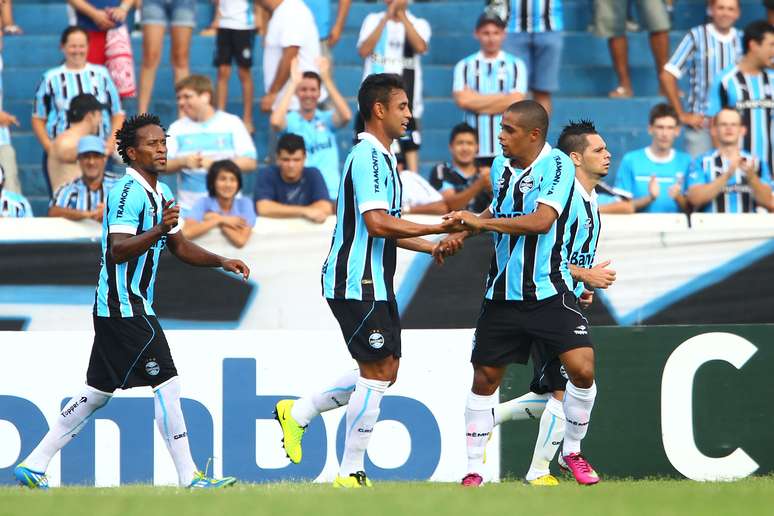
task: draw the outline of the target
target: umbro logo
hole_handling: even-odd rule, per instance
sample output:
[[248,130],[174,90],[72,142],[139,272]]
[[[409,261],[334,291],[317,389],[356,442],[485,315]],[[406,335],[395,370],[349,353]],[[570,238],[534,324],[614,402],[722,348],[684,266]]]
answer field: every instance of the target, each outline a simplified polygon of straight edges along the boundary
[[583,325],[582,325],[575,327],[574,333],[577,335],[586,335],[588,334],[587,327]]

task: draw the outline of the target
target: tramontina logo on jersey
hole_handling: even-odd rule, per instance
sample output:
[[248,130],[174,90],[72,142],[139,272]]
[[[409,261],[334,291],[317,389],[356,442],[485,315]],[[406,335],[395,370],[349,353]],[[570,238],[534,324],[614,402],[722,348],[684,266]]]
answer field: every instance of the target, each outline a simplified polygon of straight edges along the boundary
[[378,332],[373,332],[369,337],[369,345],[375,349],[379,349],[383,347],[384,343],[384,338],[382,334]]
[[519,183],[518,187],[520,192],[525,194],[533,189],[534,185],[534,178],[530,175],[526,175],[528,176],[523,177]]
[[160,371],[160,367],[158,363],[153,359],[149,359],[145,365],[145,369],[148,375],[153,376],[158,375]]

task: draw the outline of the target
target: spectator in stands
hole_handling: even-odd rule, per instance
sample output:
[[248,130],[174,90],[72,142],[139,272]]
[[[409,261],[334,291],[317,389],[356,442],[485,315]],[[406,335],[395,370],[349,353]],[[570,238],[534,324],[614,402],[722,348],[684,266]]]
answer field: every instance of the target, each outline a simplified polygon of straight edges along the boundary
[[476,157],[478,153],[478,132],[468,124],[463,122],[452,128],[449,139],[450,163],[446,162],[435,165],[430,176],[430,183],[436,190],[440,192],[450,211],[464,209],[477,213],[483,212],[490,204],[492,200],[492,187],[488,169],[480,167],[476,164]]
[[47,156],[56,137],[68,128],[67,110],[72,99],[85,91],[73,86],[80,84],[82,88],[91,92],[104,107],[99,135],[106,139],[106,154],[112,154],[115,148],[114,129],[121,127],[125,117],[117,90],[106,68],[88,63],[86,59],[88,46],[87,32],[82,27],[72,26],[64,30],[60,39],[61,48],[65,58],[64,63],[45,72],[37,89],[33,102],[32,129],[44,150],[43,165],[44,177],[49,187],[49,194],[53,195],[53,191],[48,183]]
[[34,217],[30,204],[27,199],[19,193],[9,191],[4,188],[5,184],[5,176],[4,171],[0,167],[0,218],[4,217],[13,218]]
[[[420,123],[423,112],[423,91],[421,55],[427,52],[431,34],[431,27],[425,19],[416,17],[408,11],[408,0],[384,0],[388,10],[367,15],[362,23],[357,43],[359,55],[365,60],[363,78],[375,73],[394,73],[402,76],[408,97],[412,117],[405,135],[399,140],[401,152],[405,157],[408,169],[415,171],[419,170],[419,159],[418,152],[421,144]],[[364,123],[361,116],[357,116],[355,127],[356,135],[364,130]]]
[[304,1],[313,14],[320,39],[321,52],[323,56],[332,60],[332,54],[331,50],[337,43],[342,35],[351,4],[351,0],[338,0],[337,15],[332,27],[330,22],[331,6],[331,0],[304,0]]
[[688,171],[691,159],[688,154],[674,149],[673,145],[680,132],[679,119],[675,110],[669,104],[658,104],[650,110],[648,131],[652,139],[651,145],[625,154],[615,177],[615,186],[631,198],[636,212],[659,213],[672,213],[686,211],[686,202],[682,193],[685,177]]
[[[726,68],[735,63],[742,53],[741,34],[733,25],[740,16],[739,0],[710,0],[709,7],[711,22],[692,28],[684,37],[669,61],[661,72],[660,76],[662,88],[685,128],[685,149],[693,158],[712,149],[712,143],[709,132],[709,120],[705,115],[708,109],[709,91],[714,79]],[[690,80],[689,95],[686,108],[683,108],[677,81],[687,72]]]
[[[336,87],[330,72],[330,62],[322,56],[318,63],[320,74],[312,71],[301,72],[295,60],[291,69],[290,87],[286,88],[280,101],[270,117],[270,123],[274,131],[284,131],[302,136],[306,145],[306,159],[305,166],[317,168],[322,174],[331,199],[337,199],[341,172],[335,130],[347,124],[352,116],[349,106]],[[323,84],[328,91],[333,110],[324,110],[317,108]],[[299,99],[300,110],[288,112],[288,108],[294,95]]]
[[72,220],[92,219],[98,222],[102,222],[105,199],[115,181],[105,178],[105,168],[107,161],[104,142],[99,136],[89,135],[80,139],[77,148],[77,158],[81,175],[76,179],[60,187],[56,192],[50,203],[48,213],[49,217],[62,217]]
[[[297,58],[301,71],[317,71],[316,59],[321,55],[319,37],[312,13],[302,0],[259,0],[262,6],[272,13],[264,40],[263,61],[263,73],[265,93],[261,100],[261,110],[268,113],[277,105],[287,85],[293,60]],[[298,103],[295,99],[291,104],[290,109],[298,109]]]
[[[594,0],[594,30],[598,36],[607,38],[613,67],[618,80],[618,86],[608,94],[612,98],[628,98],[634,95],[628,64],[628,43],[626,35],[627,0]],[[657,78],[667,61],[669,48],[668,32],[670,29],[670,21],[664,0],[635,0],[641,26],[650,33],[649,39],[656,70]]]
[[769,166],[748,152],[740,150],[738,143],[746,131],[742,118],[738,111],[730,108],[724,108],[715,116],[713,131],[718,148],[696,159],[692,164],[686,183],[687,199],[691,206],[698,211],[718,213],[753,213],[757,209],[772,210],[772,200],[771,176]]
[[243,247],[249,239],[256,221],[256,216],[253,202],[246,197],[238,196],[242,188],[243,182],[241,171],[237,165],[231,160],[221,160],[213,163],[208,171],[206,180],[207,184],[208,196],[198,200],[186,219],[182,230],[185,237],[189,239],[193,239],[219,228],[224,237],[235,246],[239,248]]
[[181,207],[182,216],[186,217],[197,201],[207,195],[206,175],[208,170],[215,160],[232,159],[242,171],[253,171],[257,164],[256,148],[248,131],[239,117],[216,109],[212,106],[213,94],[212,83],[208,77],[200,75],[192,75],[183,79],[176,84],[177,103],[182,117],[171,124],[167,141],[168,153],[167,173],[181,172],[178,177],[177,200]]
[[467,57],[457,63],[454,70],[453,96],[456,104],[465,111],[464,119],[467,123],[478,130],[479,151],[477,157],[477,165],[489,168],[495,156],[500,153],[500,147],[497,140],[503,113],[511,104],[523,99],[527,91],[527,70],[522,60],[502,50],[502,45],[505,38],[505,23],[498,16],[485,12],[477,20],[475,34],[480,46],[480,51]]
[[283,134],[277,143],[277,164],[259,172],[255,188],[256,211],[260,216],[275,218],[303,218],[316,223],[323,223],[333,212],[332,204],[329,200],[328,191],[321,173],[315,168],[304,167],[306,152],[303,138],[295,134]]
[[489,7],[491,12],[502,18],[506,23],[507,36],[504,45],[506,51],[524,60],[529,76],[529,86],[533,99],[541,104],[550,115],[552,107],[551,94],[559,89],[559,75],[563,42],[564,23],[561,0],[538,0],[527,3],[520,0],[490,0]]
[[774,59],[774,27],[766,21],[755,21],[745,26],[742,45],[744,54],[737,64],[728,68],[716,77],[711,89],[707,115],[714,117],[723,107],[732,107],[740,112],[746,129],[741,144],[742,148],[757,157],[771,168],[774,161],[772,154],[774,150],[771,139],[774,135],[772,131],[771,112],[774,107],[774,71],[770,68]]
[[121,98],[135,97],[136,87],[133,56],[130,36],[125,22],[128,12],[132,9],[135,0],[68,0],[69,4],[76,10],[77,24],[88,32],[88,52],[87,59],[89,63],[106,66]]
[[217,31],[214,64],[217,68],[216,108],[222,111],[226,110],[228,95],[228,83],[231,75],[232,61],[236,62],[238,76],[242,90],[242,121],[250,134],[254,133],[253,114],[253,91],[254,87],[252,75],[253,55],[256,27],[256,11],[259,7],[253,1],[243,0],[219,0],[215,7],[217,11]]
[[[5,172],[5,190],[17,193],[21,193],[21,188],[18,177],[18,171],[15,151],[11,143],[10,131],[10,127],[20,125],[16,117],[8,112],[3,111],[3,89],[2,72],[3,64],[2,57],[0,54],[0,166]],[[0,47],[3,42],[0,36]]]
[[140,83],[138,105],[138,113],[148,112],[157,70],[161,59],[161,52],[163,48],[165,27],[170,25],[171,47],[170,54],[175,84],[189,75],[189,58],[192,33],[193,29],[196,25],[195,0],[142,0],[141,16],[142,20],[142,50],[143,54],[140,71]]
[[90,94],[80,94],[72,99],[67,114],[69,127],[55,138],[48,154],[47,166],[48,172],[48,181],[55,193],[64,185],[70,183],[81,176],[81,168],[78,162],[79,149],[81,140],[88,135],[98,135],[102,122],[102,113],[105,106],[99,102],[96,97]]
[[3,1],[0,7],[0,16],[2,23],[3,33],[6,35],[19,35],[23,34],[22,28],[16,24],[13,18],[13,13],[12,0],[3,0]]

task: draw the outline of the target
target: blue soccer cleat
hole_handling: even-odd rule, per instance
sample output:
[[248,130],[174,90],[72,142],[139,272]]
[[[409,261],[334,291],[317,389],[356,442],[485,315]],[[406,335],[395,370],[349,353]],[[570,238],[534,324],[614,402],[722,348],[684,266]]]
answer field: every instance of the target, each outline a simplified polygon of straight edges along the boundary
[[20,485],[33,489],[39,489],[48,490],[48,480],[44,472],[36,472],[28,468],[23,463],[16,466],[14,470],[14,474],[16,479]]
[[225,488],[234,485],[238,480],[234,477],[226,477],[219,479],[208,477],[203,472],[199,471],[195,475],[193,480],[188,486],[189,489],[202,489]]

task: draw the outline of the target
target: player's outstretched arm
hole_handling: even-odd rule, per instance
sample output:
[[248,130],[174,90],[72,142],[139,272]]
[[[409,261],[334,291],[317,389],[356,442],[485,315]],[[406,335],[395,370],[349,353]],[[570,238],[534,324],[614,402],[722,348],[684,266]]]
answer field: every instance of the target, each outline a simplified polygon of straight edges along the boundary
[[425,235],[446,233],[456,231],[444,229],[443,224],[434,224],[430,225],[420,224],[394,217],[388,214],[386,210],[374,209],[363,213],[363,217],[370,237],[401,239],[424,236]]
[[187,264],[202,267],[220,267],[227,271],[242,275],[244,280],[248,279],[250,271],[247,265],[240,260],[226,258],[210,252],[188,240],[179,232],[168,236],[167,244],[170,250],[178,259]]
[[553,207],[540,202],[536,211],[527,215],[510,218],[491,218],[491,213],[487,210],[479,216],[467,211],[457,211],[445,215],[443,226],[447,232],[462,231],[478,232],[485,231],[490,231],[507,234],[520,235],[546,234],[559,216]]

